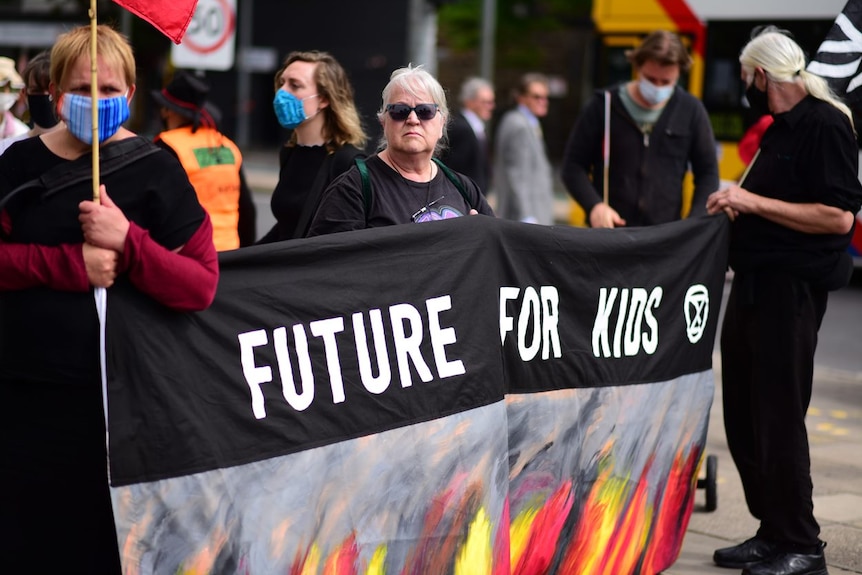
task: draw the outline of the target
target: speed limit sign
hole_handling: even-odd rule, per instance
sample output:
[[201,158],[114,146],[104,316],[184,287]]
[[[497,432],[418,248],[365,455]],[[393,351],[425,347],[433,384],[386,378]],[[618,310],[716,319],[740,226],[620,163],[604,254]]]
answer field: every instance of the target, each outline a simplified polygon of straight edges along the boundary
[[235,41],[236,0],[199,0],[191,22],[180,44],[173,46],[171,55],[174,65],[179,68],[210,70],[228,70],[234,65]]

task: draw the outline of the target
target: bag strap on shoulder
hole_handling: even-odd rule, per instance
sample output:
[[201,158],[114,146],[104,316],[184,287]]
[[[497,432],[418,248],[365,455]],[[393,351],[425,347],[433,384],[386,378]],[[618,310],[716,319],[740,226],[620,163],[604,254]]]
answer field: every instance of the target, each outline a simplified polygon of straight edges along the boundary
[[[88,153],[70,162],[63,162],[48,170],[39,177],[25,182],[13,190],[0,201],[0,211],[16,195],[28,189],[40,189],[44,190],[42,198],[46,199],[70,187],[92,179],[92,154]],[[143,138],[137,137],[122,140],[108,145],[100,150],[100,175],[105,176],[111,174],[147,156],[159,151],[158,147]]]
[[447,166],[438,158],[434,157],[432,159],[443,172],[446,176],[456,187],[464,199],[467,205],[474,209],[478,209],[478,206],[473,205],[473,203],[467,192],[462,180]]
[[[155,144],[141,137],[123,139],[99,149],[100,163],[100,176],[106,176],[116,172],[135,162],[160,150]],[[86,154],[69,164],[57,166],[42,175],[39,179],[46,192],[45,198],[72,186],[92,179],[92,154]]]
[[366,220],[371,207],[372,195],[372,187],[369,173],[365,159],[358,156],[354,158],[354,162],[357,167],[361,177],[362,191]]

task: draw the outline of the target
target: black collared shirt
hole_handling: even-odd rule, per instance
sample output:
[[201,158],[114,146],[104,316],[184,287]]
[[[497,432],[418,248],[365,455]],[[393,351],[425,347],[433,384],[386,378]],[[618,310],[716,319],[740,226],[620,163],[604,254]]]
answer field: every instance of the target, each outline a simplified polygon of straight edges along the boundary
[[[848,118],[834,106],[808,95],[788,112],[775,115],[775,121],[762,137],[760,153],[741,187],[760,195],[794,203],[819,203],[857,213],[862,205],[862,189],[858,177],[858,147]],[[788,272],[832,289],[846,282],[852,263],[846,251],[853,231],[843,234],[809,234],[793,230],[757,215],[740,214],[733,225],[731,241],[730,263],[734,270],[743,272],[760,270]]]

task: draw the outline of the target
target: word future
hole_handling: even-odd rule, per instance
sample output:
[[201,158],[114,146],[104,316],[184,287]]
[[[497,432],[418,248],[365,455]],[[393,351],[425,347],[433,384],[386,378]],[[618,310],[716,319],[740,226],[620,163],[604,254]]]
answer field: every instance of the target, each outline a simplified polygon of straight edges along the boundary
[[[437,377],[441,379],[465,374],[462,360],[448,360],[445,348],[457,341],[455,328],[441,325],[441,313],[451,309],[451,297],[447,295],[426,300],[424,314],[410,303],[395,304],[388,308],[388,326],[384,323],[382,310],[370,309],[367,314],[379,373],[374,375],[366,331],[366,314],[358,311],[351,316],[353,338],[361,383],[369,393],[380,394],[388,389],[392,380],[392,369],[385,335],[390,332],[394,347],[394,355],[401,386],[405,388],[412,385],[411,364],[423,382],[431,382],[435,377],[420,350],[426,331],[426,322]],[[296,385],[288,349],[287,327],[277,327],[272,332],[272,340],[284,398],[293,409],[300,411],[307,409],[315,398],[315,388],[308,334],[304,324],[292,325],[293,347],[298,362],[300,385]],[[240,358],[243,372],[251,393],[252,412],[257,420],[267,417],[261,385],[273,381],[273,371],[270,365],[256,365],[255,349],[269,345],[268,330],[260,329],[239,334]],[[314,338],[319,338],[323,345],[333,402],[337,404],[346,401],[337,335],[345,331],[345,317],[335,317],[309,322],[308,329]]]

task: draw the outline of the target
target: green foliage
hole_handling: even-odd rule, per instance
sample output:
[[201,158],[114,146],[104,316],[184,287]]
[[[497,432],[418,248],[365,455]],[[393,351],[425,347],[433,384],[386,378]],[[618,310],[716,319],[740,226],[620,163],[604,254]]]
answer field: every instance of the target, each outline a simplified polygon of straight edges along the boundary
[[[495,51],[498,64],[504,67],[535,67],[542,62],[544,49],[541,39],[544,34],[565,29],[589,19],[593,0],[497,0],[497,14]],[[481,41],[483,0],[459,0],[442,5],[438,13],[439,41],[455,52],[470,52],[478,49]]]

